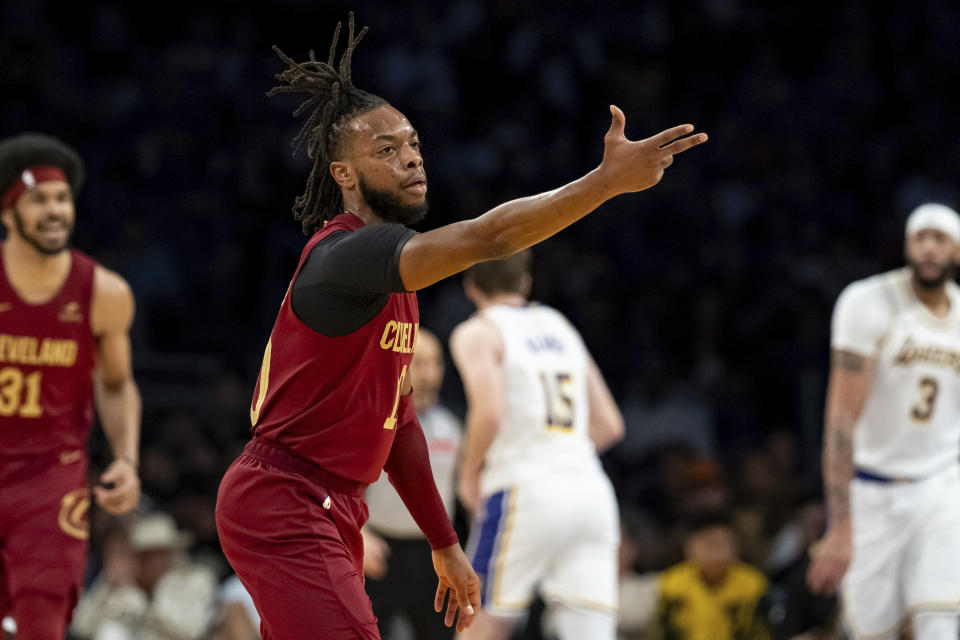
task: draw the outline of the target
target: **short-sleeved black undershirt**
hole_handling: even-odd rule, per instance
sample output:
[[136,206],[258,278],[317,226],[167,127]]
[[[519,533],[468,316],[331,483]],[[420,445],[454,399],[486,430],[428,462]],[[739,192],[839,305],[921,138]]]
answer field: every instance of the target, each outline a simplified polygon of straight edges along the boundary
[[361,327],[377,315],[387,303],[391,293],[406,291],[399,274],[399,258],[402,248],[415,232],[399,224],[381,224],[362,228],[352,232],[338,231],[320,241],[311,251],[293,284],[291,295],[292,309],[299,319],[316,332],[331,337],[345,335]]

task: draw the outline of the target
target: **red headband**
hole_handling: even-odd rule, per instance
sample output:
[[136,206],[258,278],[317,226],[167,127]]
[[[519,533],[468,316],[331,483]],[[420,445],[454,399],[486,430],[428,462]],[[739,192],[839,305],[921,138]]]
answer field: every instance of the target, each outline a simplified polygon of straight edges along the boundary
[[68,182],[64,173],[60,168],[51,166],[39,166],[25,169],[21,174],[19,179],[4,193],[0,205],[4,209],[12,207],[24,192],[40,183],[44,182],[57,181]]

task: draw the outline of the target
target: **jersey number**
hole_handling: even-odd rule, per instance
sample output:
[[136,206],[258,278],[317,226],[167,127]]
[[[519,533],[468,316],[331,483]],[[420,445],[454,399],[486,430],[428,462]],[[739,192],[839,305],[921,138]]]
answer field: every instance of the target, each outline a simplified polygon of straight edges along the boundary
[[397,420],[397,414],[400,396],[408,365],[403,365],[398,381],[395,401],[391,415],[385,420],[383,427],[385,429],[392,429],[395,427]]
[[16,414],[22,417],[29,418],[41,417],[43,411],[39,401],[40,395],[42,372],[38,371],[25,375],[20,369],[13,367],[6,367],[0,370],[0,416],[8,417]]
[[911,409],[911,417],[914,421],[921,422],[926,422],[930,420],[935,409],[935,405],[939,390],[939,385],[936,379],[929,377],[925,377],[919,380],[919,386],[920,400]]
[[569,387],[571,383],[571,374],[562,372],[551,375],[541,372],[540,377],[546,401],[547,429],[570,430],[573,426],[574,407],[572,398],[569,394]]
[[270,365],[272,346],[272,337],[267,343],[259,376],[259,392],[257,395],[256,400],[250,411],[251,426],[256,426],[267,391],[269,383]]

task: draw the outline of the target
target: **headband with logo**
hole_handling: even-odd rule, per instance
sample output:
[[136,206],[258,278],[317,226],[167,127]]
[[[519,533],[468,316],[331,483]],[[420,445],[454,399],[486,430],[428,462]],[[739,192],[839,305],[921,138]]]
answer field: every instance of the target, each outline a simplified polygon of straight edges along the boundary
[[57,181],[68,182],[65,174],[60,168],[51,166],[39,166],[25,169],[21,174],[19,179],[11,185],[9,189],[4,193],[0,205],[4,209],[12,207],[24,192],[40,183],[44,182]]

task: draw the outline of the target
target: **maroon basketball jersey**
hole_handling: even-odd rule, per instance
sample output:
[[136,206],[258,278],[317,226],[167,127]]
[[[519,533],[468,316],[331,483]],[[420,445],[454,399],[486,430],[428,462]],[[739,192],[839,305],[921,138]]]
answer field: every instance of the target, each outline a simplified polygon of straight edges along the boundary
[[[330,473],[359,482],[371,483],[377,479],[389,453],[394,438],[401,387],[409,371],[417,335],[419,315],[416,295],[412,293],[392,293],[384,307],[374,318],[358,329],[343,336],[327,337],[306,326],[293,312],[289,287],[266,348],[251,407],[252,433],[287,447]],[[335,231],[351,232],[363,227],[363,221],[351,214],[342,214],[330,221],[307,242],[292,283],[315,245]]]
[[95,261],[78,251],[71,251],[71,269],[61,289],[45,304],[29,304],[23,301],[10,285],[2,262],[3,246],[0,242],[0,455],[33,455],[68,450],[84,450],[93,420],[93,371],[95,359],[95,343],[90,324],[90,315]]

